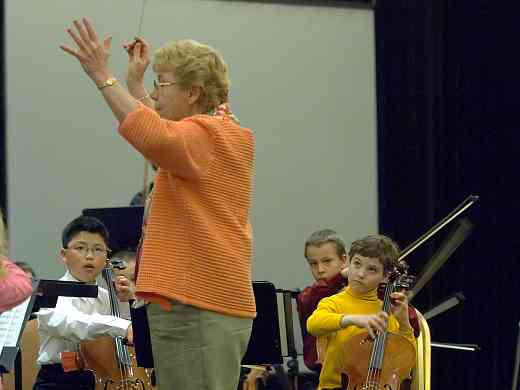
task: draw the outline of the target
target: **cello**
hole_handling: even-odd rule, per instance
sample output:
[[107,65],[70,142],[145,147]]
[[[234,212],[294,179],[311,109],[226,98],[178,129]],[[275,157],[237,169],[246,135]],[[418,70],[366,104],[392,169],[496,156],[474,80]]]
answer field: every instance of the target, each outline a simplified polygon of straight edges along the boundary
[[[134,348],[127,346],[121,337],[112,338],[108,336],[81,343],[80,348],[80,356],[85,369],[91,370],[95,376],[96,390],[106,390],[110,389],[125,390],[149,390],[154,389],[152,378],[152,370],[139,367],[137,365]],[[113,282],[114,274],[112,268],[123,269],[127,266],[122,259],[112,259],[102,272],[103,278],[107,282],[111,308],[111,315],[121,318],[119,304]]]
[[[385,330],[384,332],[378,331],[374,341],[365,332],[354,336],[347,341],[344,347],[343,366],[343,372],[349,377],[347,390],[398,390],[403,380],[408,379],[416,361],[416,355],[415,346],[402,335]],[[414,277],[407,274],[407,265],[401,261],[389,278],[391,280],[384,286],[383,297],[383,310],[389,315],[391,310],[391,294],[398,291],[408,290],[413,282]],[[384,359],[385,354],[392,356],[392,359]]]
[[[346,343],[344,350],[349,352],[343,355],[343,371],[349,377],[348,390],[398,390],[402,381],[408,377],[415,364],[415,347],[401,335],[387,331],[383,332],[378,331],[376,338],[373,342],[366,342],[371,339],[364,333],[354,336]],[[475,195],[470,195],[450,213],[403,250],[400,254],[398,260],[398,265],[390,277],[389,283],[384,287],[383,302],[383,310],[389,315],[391,305],[390,296],[393,292],[403,289],[409,289],[416,279],[407,274],[408,267],[403,259],[409,255],[445,227],[452,221],[475,203],[479,197]],[[433,265],[427,264],[427,270],[421,273],[417,285],[412,292],[413,296],[435,273]],[[391,359],[385,359],[385,354],[391,356]]]

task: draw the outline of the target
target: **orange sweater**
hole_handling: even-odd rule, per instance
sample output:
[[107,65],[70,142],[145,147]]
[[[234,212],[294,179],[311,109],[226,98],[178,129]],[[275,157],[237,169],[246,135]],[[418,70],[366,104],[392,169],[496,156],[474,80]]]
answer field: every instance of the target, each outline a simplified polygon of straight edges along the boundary
[[141,298],[167,306],[172,300],[204,309],[240,317],[255,318],[256,312],[251,280],[252,234],[249,216],[251,206],[254,138],[251,131],[239,126],[227,118],[198,115],[178,121],[162,120],[155,111],[141,105],[138,109],[128,115],[120,126],[119,131],[122,136],[150,161],[159,166],[155,181],[153,197],[148,215],[137,280],[137,295]]

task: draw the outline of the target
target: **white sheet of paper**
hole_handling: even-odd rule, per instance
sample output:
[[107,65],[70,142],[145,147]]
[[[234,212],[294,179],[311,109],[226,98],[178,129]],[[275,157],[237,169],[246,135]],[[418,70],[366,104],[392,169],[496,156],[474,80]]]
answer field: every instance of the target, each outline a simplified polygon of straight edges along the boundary
[[12,347],[16,346],[19,334],[20,334],[26,312],[31,298],[30,297],[17,306],[7,311],[0,314],[0,356],[4,347]]

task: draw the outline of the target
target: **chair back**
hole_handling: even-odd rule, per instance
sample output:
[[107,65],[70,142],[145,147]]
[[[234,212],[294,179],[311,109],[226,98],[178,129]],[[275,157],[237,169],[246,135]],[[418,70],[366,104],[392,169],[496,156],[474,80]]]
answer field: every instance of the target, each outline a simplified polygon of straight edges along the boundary
[[417,316],[419,323],[421,333],[417,340],[417,362],[412,374],[412,379],[411,390],[430,390],[431,384],[431,340],[429,327],[427,322],[420,312],[416,310]]

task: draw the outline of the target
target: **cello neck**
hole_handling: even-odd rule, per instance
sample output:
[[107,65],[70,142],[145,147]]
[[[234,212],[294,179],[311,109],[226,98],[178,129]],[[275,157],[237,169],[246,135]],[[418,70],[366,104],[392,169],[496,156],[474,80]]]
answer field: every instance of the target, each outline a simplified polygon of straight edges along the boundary
[[102,276],[106,283],[109,295],[110,303],[110,309],[111,315],[116,317],[121,318],[121,315],[119,306],[119,302],[115,288],[114,281],[114,273],[111,267],[105,267],[102,272]]
[[[111,315],[116,317],[121,318],[121,314],[119,305],[119,301],[117,295],[114,283],[114,273],[111,267],[105,267],[102,272],[103,277],[107,285],[109,295],[110,303]],[[116,336],[115,341],[116,352],[118,360],[123,364],[128,365],[132,364],[131,363],[131,359],[129,354],[128,349],[124,343],[122,338]]]
[[[375,339],[373,345],[369,369],[381,370],[384,356],[388,331],[387,332],[386,328],[384,332],[378,331]],[[395,291],[395,285],[392,283],[388,283],[384,290],[383,305],[382,310],[389,315],[391,310],[391,302],[390,295]]]

